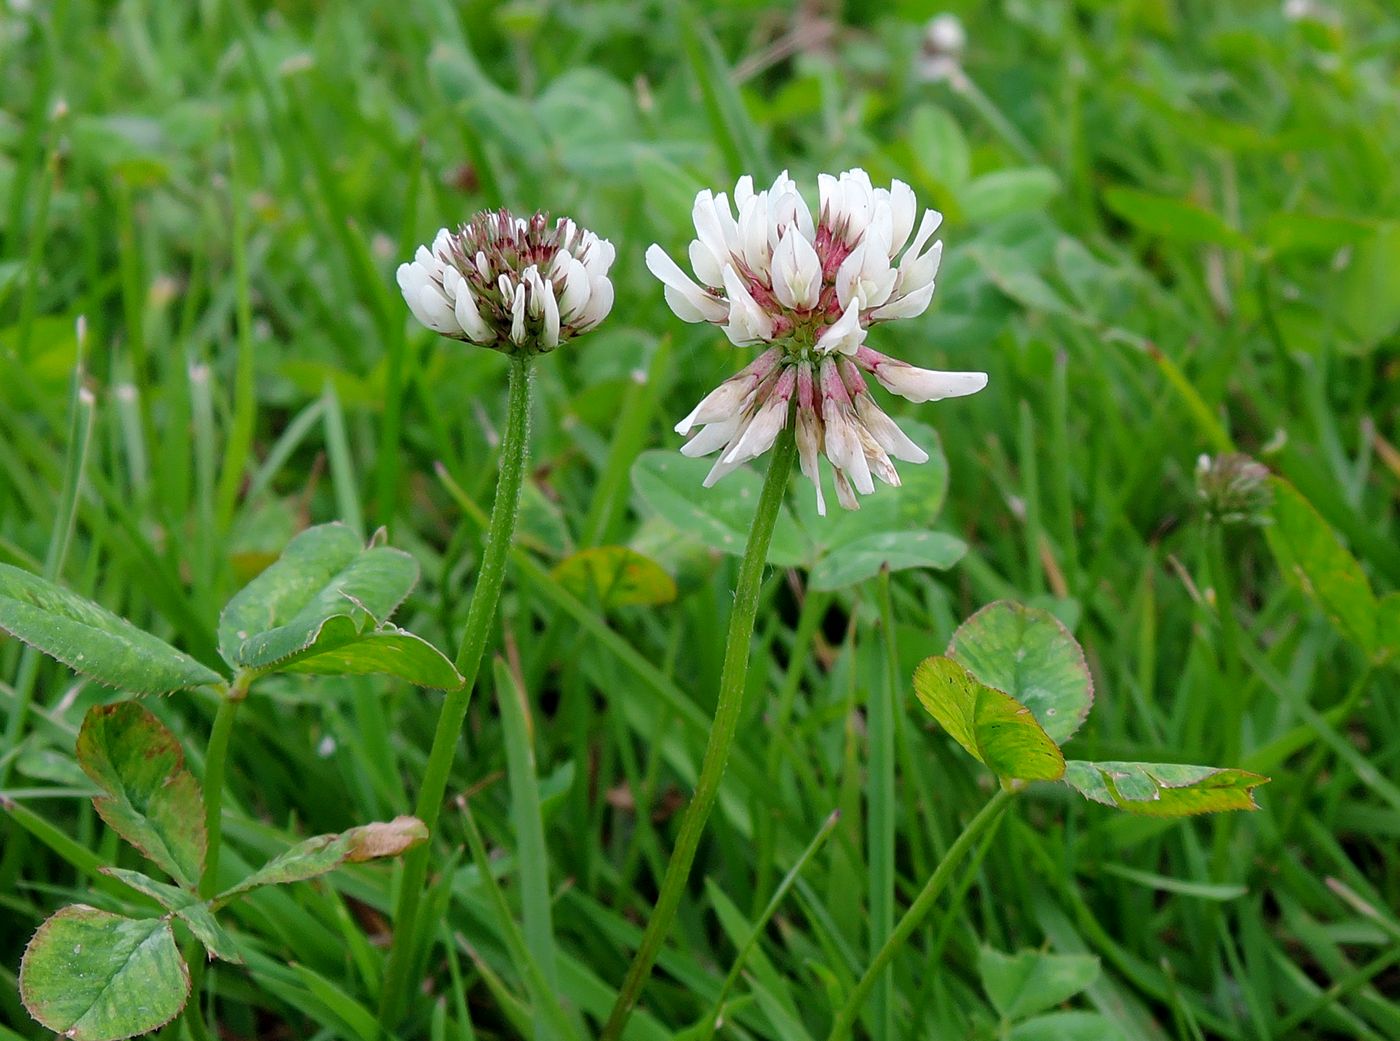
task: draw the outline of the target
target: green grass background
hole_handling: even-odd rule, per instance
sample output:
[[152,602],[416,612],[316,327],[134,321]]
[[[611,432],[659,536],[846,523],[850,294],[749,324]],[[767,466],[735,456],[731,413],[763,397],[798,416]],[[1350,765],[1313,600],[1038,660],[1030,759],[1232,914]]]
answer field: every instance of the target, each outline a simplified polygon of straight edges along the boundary
[[[1192,486],[1196,455],[1239,446],[1294,482],[1348,542],[1381,592],[1399,587],[1400,21],[1387,3],[1317,1],[1312,19],[1288,21],[1280,4],[1157,0],[966,3],[968,90],[916,77],[924,3],[366,3],[9,1],[0,29],[0,559],[38,572],[65,517],[76,316],[87,318],[86,382],[96,405],[62,581],[212,663],[216,610],[303,525],[333,519],[390,532],[425,568],[400,622],[446,648],[456,645],[480,547],[479,510],[489,508],[504,401],[504,359],[430,336],[408,319],[392,270],[439,227],[496,204],[570,214],[617,245],[617,306],[605,327],[543,360],[520,545],[495,646],[522,680],[529,725],[502,725],[499,682],[482,681],[454,776],[489,859],[473,858],[463,809],[450,807],[437,841],[441,932],[404,1038],[530,1036],[530,978],[505,936],[543,910],[521,876],[547,879],[559,997],[580,1038],[605,1014],[652,900],[703,747],[735,567],[648,515],[627,480],[640,452],[679,445],[670,424],[750,355],[672,317],[641,261],[650,241],[681,250],[696,189],[863,165],[877,182],[899,176],[946,215],[944,273],[930,313],[874,331],[871,345],[922,366],[987,370],[990,387],[972,399],[899,410],[939,430],[952,478],[940,527],[969,541],[971,554],[948,573],[903,572],[892,583],[902,678],[977,607],[1003,596],[1051,607],[1085,644],[1099,699],[1076,757],[1221,763],[1271,773],[1258,814],[1172,824],[1117,815],[1058,788],[1021,798],[984,856],[894,965],[892,1017],[865,1026],[878,1040],[998,1036],[974,969],[979,945],[1097,954],[1104,973],[1075,1006],[1100,1010],[1126,1039],[1400,1037],[1400,683],[1366,663],[1279,574],[1258,531],[1233,528],[1213,551]],[[789,1041],[825,1036],[831,1001],[869,957],[867,813],[893,815],[895,900],[902,907],[989,792],[988,781],[900,688],[895,721],[896,786],[866,790],[865,707],[884,669],[874,584],[824,597],[805,593],[801,571],[772,570],[759,623],[747,718],[683,908],[630,1037],[673,1037],[709,1007],[753,918],[834,809],[843,814],[746,961],[721,1036]],[[261,684],[240,716],[231,756],[226,859],[256,861],[290,841],[408,810],[441,697],[387,681],[274,679]],[[0,1039],[45,1037],[18,1005],[15,976],[23,944],[42,918],[70,899],[121,907],[124,890],[90,873],[95,862],[137,863],[93,814],[71,748],[85,706],[114,696],[0,644],[0,717],[33,689],[37,711],[6,733],[7,796],[54,826],[48,842],[0,817]],[[211,970],[225,1037],[371,1038],[393,871],[376,865],[251,899],[230,912],[250,965]],[[676,573],[680,598],[659,608],[571,611],[543,571],[577,547],[630,543]],[[213,701],[187,694],[150,700],[200,769]],[[533,741],[539,799],[512,806],[505,753]],[[524,816],[542,820],[547,856],[521,852]],[[482,872],[499,880],[510,912],[503,917]],[[1355,690],[1355,712],[1328,713]]]

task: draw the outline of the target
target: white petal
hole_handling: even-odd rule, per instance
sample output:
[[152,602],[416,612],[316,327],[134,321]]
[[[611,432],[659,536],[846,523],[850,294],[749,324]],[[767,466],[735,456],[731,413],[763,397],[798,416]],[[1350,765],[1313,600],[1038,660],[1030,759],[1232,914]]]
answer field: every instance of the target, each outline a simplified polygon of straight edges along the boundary
[[523,343],[525,339],[524,319],[526,314],[525,287],[523,282],[516,286],[511,306],[512,322],[510,338],[515,344],[519,345]]
[[743,418],[742,413],[736,413],[721,421],[708,423],[697,433],[682,445],[680,450],[682,454],[692,458],[702,457],[708,455],[729,443],[737,430]]
[[777,366],[782,357],[783,349],[776,347],[767,350],[738,373],[724,381],[701,400],[688,416],[675,426],[675,431],[682,435],[688,435],[695,424],[710,424],[730,418],[742,412],[753,393],[769,376]]
[[727,318],[728,308],[724,303],[705,292],[689,278],[659,245],[654,244],[646,251],[646,264],[651,273],[665,284],[667,302],[680,319],[687,322],[722,322]]
[[597,326],[609,314],[614,302],[614,288],[610,280],[605,275],[590,280],[590,295],[586,306],[573,323],[577,332],[584,332]]
[[927,285],[894,299],[870,312],[869,319],[873,321],[885,321],[916,317],[925,312],[930,304],[936,283],[930,281]]
[[732,265],[724,269],[724,280],[730,306],[729,321],[725,328],[726,334],[736,347],[771,340],[773,324],[772,317],[762,310],[747,289],[742,278]]
[[888,255],[892,259],[905,244],[913,228],[917,213],[917,201],[913,189],[906,183],[896,179],[892,181],[888,196],[891,215],[891,241]]
[[815,489],[818,515],[825,516],[826,511],[818,459],[822,439],[820,422],[814,411],[809,408],[798,408],[796,422],[796,440],[801,472],[812,481]]
[[817,304],[821,287],[821,270],[820,261],[813,246],[806,237],[790,227],[788,233],[783,237],[774,253],[772,265],[773,293],[785,307],[798,310],[808,310]]
[[858,301],[853,300],[836,322],[826,328],[818,338],[813,349],[820,354],[828,354],[834,352],[841,354],[853,354],[861,345],[865,336],[865,331],[860,324],[859,307]]
[[987,374],[980,372],[949,372],[924,369],[891,360],[871,370],[878,381],[888,390],[916,403],[920,403],[973,394],[984,388],[987,382]]
[[548,351],[558,346],[559,340],[561,320],[558,304],[554,292],[554,287],[551,281],[546,280],[543,284],[543,327],[541,335],[541,346]]
[[486,344],[494,341],[494,333],[480,315],[474,295],[469,286],[464,282],[457,289],[454,311],[457,322],[470,340],[480,344]]
[[562,286],[562,292],[558,302],[558,306],[562,319],[570,323],[588,303],[591,293],[590,280],[584,265],[574,257],[560,254],[565,257],[560,274],[556,278],[556,284]]
[[893,458],[914,463],[924,463],[929,459],[928,453],[907,437],[892,419],[880,409],[868,393],[855,396],[854,405],[857,415],[876,442]]

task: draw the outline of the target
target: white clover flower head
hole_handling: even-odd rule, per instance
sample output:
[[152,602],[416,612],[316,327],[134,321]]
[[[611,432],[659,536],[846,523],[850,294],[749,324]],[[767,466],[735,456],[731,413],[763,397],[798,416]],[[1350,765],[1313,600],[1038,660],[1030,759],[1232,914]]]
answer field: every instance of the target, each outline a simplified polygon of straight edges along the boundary
[[859,508],[855,493],[870,494],[874,477],[892,486],[900,483],[892,459],[923,463],[928,455],[905,436],[875,402],[866,385],[866,372],[891,392],[918,403],[974,393],[986,385],[985,373],[926,371],[865,347],[867,329],[881,322],[918,316],[930,305],[943,244],[933,239],[942,215],[929,209],[920,218],[913,189],[899,180],[877,189],[863,169],[819,176],[820,208],[816,219],[785,171],[768,190],[755,192],[751,176],[739,179],[731,199],[704,189],[696,197],[693,214],[697,236],[687,250],[697,283],[657,244],[647,249],[647,266],[664,285],[667,303],[682,321],[717,324],[735,346],[766,345],[767,349],[751,364],[707,395],[675,429],[690,438],[681,451],[690,457],[721,453],[705,481],[706,487],[773,445],[793,411],[800,469],[816,484],[818,512],[825,513],[817,460],[824,454],[834,470],[838,500],[847,509]]
[[455,232],[441,228],[430,248],[420,246],[413,261],[399,266],[396,278],[407,304],[420,323],[443,335],[509,353],[545,353],[598,325],[611,310],[615,293],[607,274],[616,255],[612,244],[564,217],[552,223],[542,211],[523,219],[503,209],[480,212]]

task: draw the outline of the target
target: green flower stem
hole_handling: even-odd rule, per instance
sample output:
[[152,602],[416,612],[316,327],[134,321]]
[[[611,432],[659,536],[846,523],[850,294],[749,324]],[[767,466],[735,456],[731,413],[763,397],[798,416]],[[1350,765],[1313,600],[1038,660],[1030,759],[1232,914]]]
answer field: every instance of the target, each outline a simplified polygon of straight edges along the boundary
[[893,958],[923,921],[951,879],[957,867],[985,832],[997,821],[1012,799],[1013,792],[1000,788],[997,793],[978,813],[953,843],[913,903],[895,927],[858,982],[837,1016],[828,1037],[828,1041],[843,1041],[851,1036],[858,1015],[867,997]]
[[199,895],[206,900],[217,892],[217,880],[222,840],[222,817],[223,795],[229,744],[238,707],[246,696],[254,675],[249,672],[239,672],[230,686],[220,691],[220,699],[207,747],[203,785],[207,847],[205,862],[198,886]]
[[617,1041],[644,986],[676,914],[702,834],[717,795],[735,735],[743,701],[754,624],[768,548],[784,498],[796,449],[792,429],[787,427],[779,437],[757,507],[738,578],[728,632],[717,706],[695,791],[682,820],[677,838],[656,905],[599,1041]]
[[[415,811],[432,833],[437,825],[453,761],[485,649],[493,625],[515,527],[528,452],[529,422],[533,382],[532,359],[528,354],[511,356],[507,425],[501,448],[497,488],[481,563],[455,665],[465,682],[459,689],[448,693],[442,706]],[[401,1017],[406,1002],[421,897],[432,849],[427,842],[407,854],[393,921],[394,936],[381,995],[380,1024],[387,1030]]]

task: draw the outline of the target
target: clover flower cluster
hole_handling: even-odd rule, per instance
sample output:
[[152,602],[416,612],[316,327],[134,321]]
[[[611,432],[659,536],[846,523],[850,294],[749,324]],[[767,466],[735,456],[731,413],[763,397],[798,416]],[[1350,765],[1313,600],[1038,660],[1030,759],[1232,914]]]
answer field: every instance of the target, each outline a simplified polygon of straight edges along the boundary
[[795,429],[801,470],[815,485],[819,512],[826,512],[817,461],[824,454],[834,471],[838,502],[847,509],[858,509],[857,493],[873,493],[873,479],[900,484],[892,459],[920,463],[928,458],[876,404],[865,382],[868,373],[886,389],[917,403],[976,393],[987,383],[985,373],[928,371],[876,352],[863,344],[868,329],[878,323],[921,315],[930,304],[943,247],[934,237],[942,218],[935,210],[925,210],[920,220],[913,189],[896,179],[888,188],[875,188],[864,170],[819,176],[820,207],[815,219],[793,181],[784,172],[767,190],[755,192],[751,176],[739,179],[731,199],[704,189],[697,195],[692,214],[697,236],[688,249],[694,280],[656,244],[645,254],[649,270],[664,283],[667,302],[681,320],[717,324],[735,346],[769,345],[754,362],[706,396],[675,430],[693,436],[681,450],[691,457],[721,452],[705,482],[707,486],[769,449],[788,422],[791,401],[796,401]]
[[542,211],[524,219],[505,210],[480,212],[455,232],[442,228],[430,248],[419,246],[413,261],[399,266],[396,279],[411,311],[421,324],[443,335],[509,353],[544,353],[597,326],[610,312],[615,294],[608,273],[616,254],[612,244],[564,217],[551,224]]

